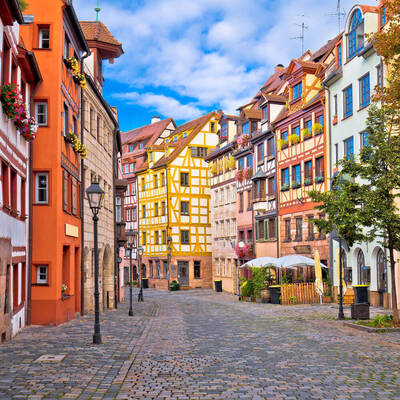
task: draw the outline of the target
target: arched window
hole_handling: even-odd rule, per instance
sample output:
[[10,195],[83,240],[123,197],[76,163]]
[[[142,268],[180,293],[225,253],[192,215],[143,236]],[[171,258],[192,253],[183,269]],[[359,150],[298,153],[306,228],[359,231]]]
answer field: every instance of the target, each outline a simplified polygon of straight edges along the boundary
[[357,269],[359,280],[359,284],[369,284],[370,282],[370,267],[365,265],[365,258],[362,250],[359,250],[358,254],[357,255]]
[[378,283],[378,291],[386,292],[387,290],[387,267],[384,252],[380,249],[377,254],[377,263]]
[[364,21],[360,10],[356,9],[353,14],[351,19],[349,31],[348,36],[348,58],[352,58],[364,45]]
[[345,250],[343,249],[342,248],[341,256],[342,266],[344,273],[344,279],[346,283],[351,285],[352,283],[352,268],[347,266],[347,255]]

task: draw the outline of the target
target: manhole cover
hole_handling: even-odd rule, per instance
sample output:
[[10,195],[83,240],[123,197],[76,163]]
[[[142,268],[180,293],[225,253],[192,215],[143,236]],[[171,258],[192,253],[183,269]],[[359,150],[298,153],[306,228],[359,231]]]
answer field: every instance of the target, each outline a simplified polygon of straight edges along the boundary
[[35,362],[61,362],[66,356],[66,354],[52,355],[54,354],[45,354],[47,355],[43,355],[36,359]]

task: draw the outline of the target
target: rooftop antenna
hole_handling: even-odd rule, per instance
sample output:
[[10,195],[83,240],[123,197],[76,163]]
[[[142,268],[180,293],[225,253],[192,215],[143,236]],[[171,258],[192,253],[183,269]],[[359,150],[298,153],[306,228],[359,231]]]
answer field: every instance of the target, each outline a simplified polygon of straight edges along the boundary
[[[300,36],[291,38],[292,40],[296,39],[300,39],[301,40],[302,48],[302,56],[304,53],[304,46],[305,34],[305,30],[308,29],[308,26],[305,25],[304,21],[300,24],[294,24],[296,25],[300,27],[301,27],[301,34]],[[301,16],[304,17],[304,14]]]
[[341,31],[341,23],[342,17],[345,17],[346,15],[345,9],[341,7],[341,0],[337,0],[337,8],[336,13],[326,14],[332,16],[336,16],[338,19],[338,33],[342,32]]
[[101,10],[100,6],[99,5],[99,1],[101,0],[97,0],[97,6],[95,7],[96,17],[96,23],[99,19],[99,13]]

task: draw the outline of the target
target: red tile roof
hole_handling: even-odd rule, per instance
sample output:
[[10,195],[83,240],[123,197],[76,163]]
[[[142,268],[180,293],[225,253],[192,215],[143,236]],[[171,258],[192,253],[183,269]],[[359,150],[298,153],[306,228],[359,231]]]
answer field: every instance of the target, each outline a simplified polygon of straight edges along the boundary
[[80,24],[86,40],[98,41],[118,46],[122,46],[122,44],[118,41],[115,38],[104,24],[100,21],[81,21]]
[[167,127],[171,122],[176,126],[172,118],[167,119],[163,120],[129,131],[125,132],[121,132],[121,136],[122,144],[133,143],[140,141],[146,140],[150,140],[149,144],[152,144]]
[[376,13],[377,13],[379,8],[375,6],[361,5],[360,6],[360,7],[363,13],[369,12]]

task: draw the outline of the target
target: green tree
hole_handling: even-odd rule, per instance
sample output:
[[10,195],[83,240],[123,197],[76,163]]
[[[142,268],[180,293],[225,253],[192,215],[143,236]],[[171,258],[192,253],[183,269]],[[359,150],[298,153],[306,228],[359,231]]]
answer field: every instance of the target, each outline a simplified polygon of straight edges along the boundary
[[24,12],[27,8],[28,7],[28,3],[24,0],[18,0],[18,2],[22,12]]
[[400,251],[400,136],[394,132],[394,122],[396,118],[396,111],[386,107],[379,108],[373,104],[369,110],[366,129],[367,139],[367,145],[362,148],[358,156],[345,159],[340,162],[340,172],[333,180],[333,189],[324,193],[313,192],[309,193],[315,202],[323,202],[317,208],[324,211],[328,217],[328,221],[316,221],[317,228],[331,231],[333,227],[337,227],[339,235],[347,241],[350,247],[356,242],[378,240],[389,252],[389,256],[391,276],[391,291],[394,322],[399,324],[395,279],[395,265],[394,250]]

